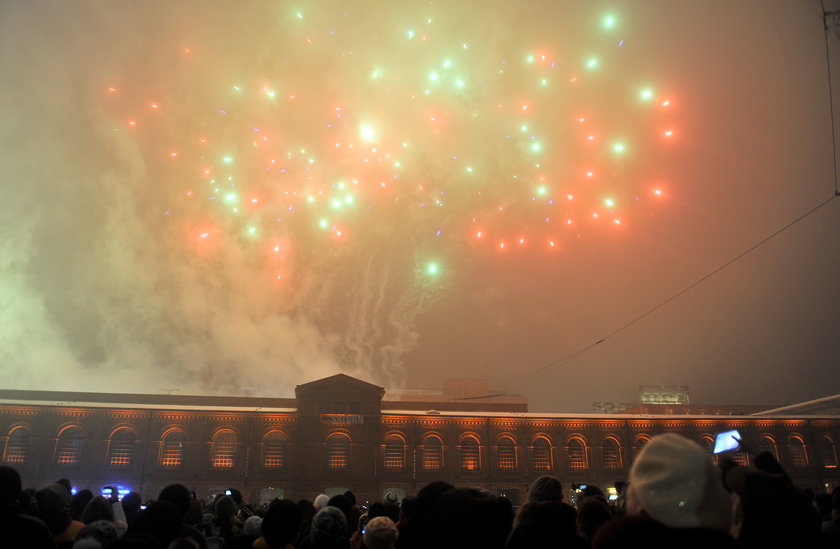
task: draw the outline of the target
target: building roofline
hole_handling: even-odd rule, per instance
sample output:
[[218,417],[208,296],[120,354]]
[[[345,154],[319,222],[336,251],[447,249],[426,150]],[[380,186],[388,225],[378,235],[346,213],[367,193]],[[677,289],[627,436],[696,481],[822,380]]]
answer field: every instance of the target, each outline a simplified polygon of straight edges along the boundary
[[[91,393],[83,392],[0,389],[0,404],[23,406],[52,406],[149,410],[179,410],[284,413],[298,413],[298,403],[295,398],[239,396],[163,395],[132,393]],[[488,410],[446,410],[450,402],[430,403],[417,403],[406,400],[405,405],[429,404],[428,408],[419,410],[399,407],[402,403],[398,401],[384,401],[381,416],[401,415],[433,417],[493,417],[497,418],[633,420],[655,419],[682,420],[701,419],[715,421],[774,419],[839,419],[840,414],[806,414],[793,412],[802,407],[840,400],[840,394],[751,414],[724,415],[678,414],[572,413],[564,412],[558,413]],[[441,410],[435,409],[436,404],[440,406]],[[370,387],[377,387],[363,382]],[[481,403],[492,405],[497,403]]]
[[[617,414],[520,412],[411,410],[385,409],[379,415],[386,416],[459,417],[479,417],[507,419],[582,419],[605,420],[686,420],[730,421],[741,420],[750,421],[769,420],[801,420],[838,419],[840,415],[741,415],[684,415],[662,414]],[[0,393],[0,405],[97,408],[103,409],[160,410],[219,411],[249,413],[297,413],[298,409],[294,407],[214,405],[97,401],[73,400],[56,400],[50,401],[19,398],[6,398]]]

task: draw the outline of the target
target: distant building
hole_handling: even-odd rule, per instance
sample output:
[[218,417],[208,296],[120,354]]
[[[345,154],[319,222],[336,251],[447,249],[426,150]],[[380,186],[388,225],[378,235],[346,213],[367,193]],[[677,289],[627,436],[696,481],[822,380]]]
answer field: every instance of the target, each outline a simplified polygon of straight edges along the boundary
[[[0,457],[21,472],[26,486],[40,487],[65,476],[80,488],[115,484],[153,498],[167,483],[182,482],[202,498],[236,486],[248,501],[267,501],[277,496],[296,499],[353,490],[362,501],[381,499],[385,493],[412,494],[431,481],[443,479],[456,484],[483,488],[520,502],[533,479],[546,473],[558,476],[567,488],[576,482],[608,487],[627,478],[630,462],[645,443],[657,433],[678,432],[710,449],[715,432],[736,428],[776,455],[799,485],[821,490],[840,485],[836,442],[840,436],[840,414],[810,415],[784,412],[770,415],[704,415],[564,414],[530,413],[521,397],[495,396],[483,385],[470,381],[453,382],[442,391],[387,391],[381,387],[341,374],[298,386],[295,399],[79,393],[1,390],[0,395]],[[744,464],[750,459],[744,454],[734,456]]]
[[688,386],[640,386],[639,391],[639,399],[641,404],[662,405],[660,404],[679,405],[686,405],[690,404],[690,394]]

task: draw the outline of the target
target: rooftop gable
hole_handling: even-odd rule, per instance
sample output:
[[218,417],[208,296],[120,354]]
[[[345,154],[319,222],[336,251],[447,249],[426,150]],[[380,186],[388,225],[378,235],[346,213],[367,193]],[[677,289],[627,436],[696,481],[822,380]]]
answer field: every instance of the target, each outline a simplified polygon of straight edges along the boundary
[[344,374],[337,374],[332,376],[324,378],[300,385],[296,386],[295,390],[295,394],[298,399],[322,395],[326,393],[335,392],[339,392],[344,393],[349,392],[356,393],[381,400],[385,393],[385,388]]

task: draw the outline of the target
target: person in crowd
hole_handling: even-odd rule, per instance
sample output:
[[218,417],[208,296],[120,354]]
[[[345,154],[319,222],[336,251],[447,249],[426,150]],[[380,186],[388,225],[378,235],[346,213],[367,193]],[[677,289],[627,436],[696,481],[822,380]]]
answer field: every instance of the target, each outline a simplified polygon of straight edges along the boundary
[[817,546],[820,529],[820,522],[818,514],[809,503],[806,495],[795,489],[787,476],[756,471],[743,466],[739,466],[730,470],[725,479],[733,494],[734,511],[732,534],[745,549],[779,546],[808,548]]
[[95,521],[101,520],[108,521],[113,523],[114,519],[114,515],[111,504],[104,496],[95,496],[89,500],[84,509],[79,520],[87,525]]
[[472,488],[453,488],[440,495],[436,500],[426,527],[426,531],[421,547],[436,547],[442,549],[472,547],[480,547],[486,549],[503,549],[511,527],[509,511],[494,495]]
[[394,549],[397,538],[398,539],[399,533],[395,524],[388,516],[378,516],[369,520],[365,526],[365,531],[363,535],[363,541],[365,549]]
[[560,547],[583,548],[587,545],[585,540],[578,535],[576,522],[577,514],[575,508],[563,501],[562,485],[556,477],[547,475],[537,478],[531,485],[527,494],[528,501],[520,508],[514,520],[513,528],[504,547],[508,549],[522,549],[555,545]]
[[36,517],[39,516],[36,496],[37,490],[33,488],[27,488],[22,490],[18,499],[20,505],[24,513],[30,516]]
[[416,496],[405,496],[400,504],[398,520],[396,523],[400,536],[402,536],[405,522],[414,512],[416,504]]
[[722,481],[720,470],[715,467],[706,451],[695,442],[675,433],[665,433],[654,437],[643,447],[631,467],[627,501],[627,516],[612,520],[600,528],[592,543],[593,549],[609,549],[642,546],[651,549],[680,547],[688,549],[712,547],[722,549],[734,548],[738,545],[729,533],[731,518],[731,503]]
[[305,499],[301,499],[296,503],[300,512],[300,525],[298,533],[292,544],[296,547],[300,547],[309,536],[311,529],[312,520],[317,512],[312,502]]
[[87,505],[94,496],[91,490],[87,489],[81,489],[71,496],[71,517],[75,520],[84,522],[81,517],[84,510]]
[[349,518],[348,523],[352,529],[357,525],[362,514],[362,510],[357,504],[357,499],[355,493],[348,489],[343,495],[350,501],[351,505],[351,511],[348,516]]
[[400,511],[400,504],[398,496],[390,491],[385,494],[384,500],[382,503],[385,509],[384,516],[388,516],[395,524],[399,521]]
[[388,502],[384,502],[384,515],[382,516],[387,516],[389,518],[396,524],[400,517],[400,506],[396,503]]
[[[195,501],[191,492],[182,484],[176,483],[165,486],[160,492],[158,496],[158,502],[166,502],[172,505],[177,511],[180,523],[178,537],[183,538],[199,540],[200,543],[205,543],[204,536],[195,526],[200,521],[201,515],[193,512],[195,505],[200,509],[200,502]],[[135,517],[140,513],[135,512]]]
[[323,493],[322,493],[315,497],[313,504],[316,511],[317,511],[324,507],[328,505],[330,497]]
[[167,548],[171,542],[181,538],[182,514],[179,508],[169,501],[159,500],[149,504],[146,509],[139,512],[134,522],[123,538],[128,539],[133,543],[157,545],[162,548]]
[[824,544],[827,546],[840,548],[840,487],[834,489],[831,495],[831,500],[832,504],[831,511],[831,520],[823,522],[821,529],[821,533],[826,543]]
[[0,466],[0,535],[2,535],[2,546],[7,549],[56,549],[56,543],[50,530],[44,522],[36,517],[25,514],[23,507],[20,502],[22,491],[21,477],[17,470],[9,466]]
[[739,450],[752,455],[753,468],[738,465],[726,468],[725,484],[732,494],[734,505],[732,533],[742,547],[749,548],[780,544],[806,548],[817,546],[820,542],[821,517],[813,505],[813,492],[796,488],[792,480],[772,452],[766,451],[754,454],[748,441],[739,439]]
[[367,514],[368,516],[368,520],[380,516],[387,516],[386,508],[384,502],[377,501],[370,504]]
[[236,504],[233,498],[228,495],[220,495],[213,504],[215,517],[213,521],[215,535],[222,538],[227,545],[233,538],[240,533],[242,524],[238,518]]
[[135,491],[130,491],[125,495],[121,501],[122,506],[126,519],[127,524],[129,524],[133,521],[134,517],[141,507],[142,503],[142,495]]
[[352,534],[358,522],[357,518],[354,522],[353,519],[352,504],[349,498],[342,494],[337,494],[339,495],[332,496],[328,502],[328,506],[336,507],[341,510],[345,517],[345,520],[348,526],[348,539]]
[[612,501],[611,510],[613,517],[620,516],[624,516],[626,513],[626,503],[627,493],[629,490],[629,483],[626,481],[619,481],[614,484],[614,486],[617,492],[617,497],[613,503]]
[[73,520],[70,513],[70,494],[65,485],[60,483],[53,483],[37,491],[36,496],[39,516],[46,524],[59,547],[71,547],[78,533],[84,526],[83,522]]
[[85,527],[80,530],[73,545],[73,549],[98,549],[120,538],[123,533],[119,531],[115,523],[110,520],[96,520],[85,524]]
[[559,501],[563,500],[562,484],[556,477],[548,475],[543,475],[534,480],[529,487],[527,494],[527,502],[534,503],[541,501]]
[[327,505],[318,511],[313,518],[309,535],[301,545],[302,549],[349,549],[348,527],[344,513],[338,508]]
[[216,529],[214,525],[215,516],[210,512],[204,512],[202,515],[201,520],[197,527],[202,535],[205,539],[214,538],[218,538]]
[[198,533],[198,526],[201,522],[205,511],[205,504],[203,500],[196,498],[193,492],[190,492],[190,505],[183,519],[183,524],[187,525],[194,529]]
[[611,516],[610,510],[608,505],[604,499],[599,497],[586,497],[578,502],[577,511],[577,528],[578,534],[584,538],[590,543],[599,529],[610,520]]
[[256,541],[262,536],[261,525],[264,517],[254,515],[245,519],[242,528],[242,532],[233,538],[229,544],[226,544],[225,549],[251,549]]
[[64,487],[68,495],[72,495],[73,491],[72,483],[69,479],[65,478],[61,478],[57,480],[56,480],[54,484],[56,484],[60,485]]
[[102,521],[106,521],[112,524],[118,533],[118,537],[124,535],[127,529],[127,524],[116,490],[110,500],[102,496],[96,496],[89,501],[82,513],[81,518],[81,522],[88,525],[94,522]]
[[290,500],[275,499],[270,505],[261,523],[260,535],[253,543],[253,549],[294,549],[293,543],[300,529],[301,519],[301,514],[299,506]]
[[832,501],[832,497],[830,493],[819,493],[814,498],[814,506],[820,516],[821,523],[831,521]]
[[606,503],[606,498],[604,492],[596,485],[589,484],[582,490],[578,498],[577,502],[579,503],[587,499],[599,499]]
[[419,549],[423,547],[423,536],[429,526],[433,510],[438,499],[442,494],[454,488],[452,484],[442,481],[437,481],[429,484],[420,489],[414,501],[411,514],[403,516],[401,522],[400,535],[397,540],[396,547],[403,549]]

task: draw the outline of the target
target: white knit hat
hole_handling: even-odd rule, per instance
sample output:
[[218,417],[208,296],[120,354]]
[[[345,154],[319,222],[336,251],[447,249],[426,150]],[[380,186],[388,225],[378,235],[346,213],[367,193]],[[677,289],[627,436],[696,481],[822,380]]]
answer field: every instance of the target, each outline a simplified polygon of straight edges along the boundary
[[642,449],[636,458],[630,472],[630,490],[648,515],[667,526],[679,528],[702,527],[723,530],[728,530],[730,519],[730,506],[729,497],[723,486],[721,475],[704,449],[695,442],[675,433],[667,433],[653,437]]
[[327,495],[323,493],[318,495],[315,499],[313,504],[316,509],[320,509],[327,506],[330,499],[331,498]]
[[255,515],[247,518],[244,524],[243,529],[243,534],[255,537],[261,537],[262,535],[261,527],[263,518]]

